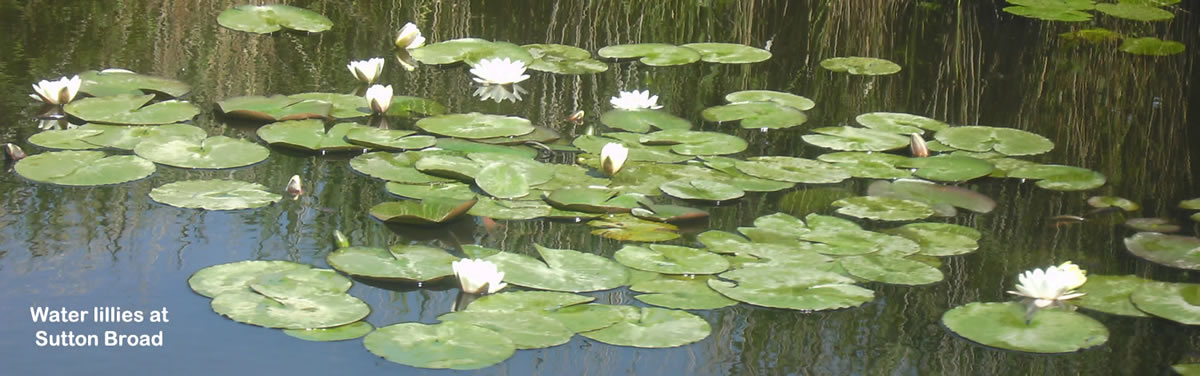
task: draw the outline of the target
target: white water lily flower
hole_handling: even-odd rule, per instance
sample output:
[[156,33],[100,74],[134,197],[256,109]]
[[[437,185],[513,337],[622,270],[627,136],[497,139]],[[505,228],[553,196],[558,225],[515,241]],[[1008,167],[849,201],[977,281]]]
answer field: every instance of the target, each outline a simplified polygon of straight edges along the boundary
[[404,25],[395,38],[395,45],[400,48],[407,49],[415,49],[423,46],[425,42],[425,39],[415,24],[409,22]]
[[475,64],[470,71],[475,76],[474,81],[487,85],[506,85],[521,82],[531,77],[525,74],[526,68],[525,63],[519,60],[515,61],[508,58],[484,59]]
[[615,175],[622,167],[628,156],[629,149],[622,144],[618,143],[607,143],[602,149],[600,155],[601,168],[610,176]]
[[375,114],[385,114],[391,105],[393,94],[393,90],[391,85],[386,86],[380,85],[373,85],[365,92],[365,98],[368,102],[368,106]]
[[662,108],[662,106],[657,104],[658,96],[651,96],[649,91],[636,91],[621,91],[617,97],[612,97],[610,102],[616,109],[627,110],[656,109]]
[[346,66],[358,80],[366,84],[372,84],[381,73],[383,69],[385,62],[384,58],[371,58],[371,59],[359,61],[352,61]]
[[1087,280],[1086,273],[1072,262],[1068,261],[1058,266],[1050,266],[1044,270],[1038,269],[1027,271],[1019,276],[1019,282],[1016,286],[1016,291],[1008,291],[1008,293],[1035,299],[1034,304],[1040,308],[1047,307],[1057,301],[1072,299],[1084,295],[1073,290],[1084,284]]
[[33,86],[35,93],[32,98],[41,100],[47,104],[62,105],[71,102],[79,91],[81,84],[80,76],[76,75],[70,78],[63,77],[56,81],[43,80]]
[[480,294],[485,292],[489,294],[495,293],[504,288],[507,284],[502,281],[504,277],[504,273],[499,271],[497,265],[491,262],[479,259],[464,259],[452,262],[452,268],[456,277],[459,281],[463,292],[474,294]]
[[301,179],[299,175],[293,175],[290,179],[286,187],[286,191],[290,194],[297,197],[303,194],[303,190],[302,183]]

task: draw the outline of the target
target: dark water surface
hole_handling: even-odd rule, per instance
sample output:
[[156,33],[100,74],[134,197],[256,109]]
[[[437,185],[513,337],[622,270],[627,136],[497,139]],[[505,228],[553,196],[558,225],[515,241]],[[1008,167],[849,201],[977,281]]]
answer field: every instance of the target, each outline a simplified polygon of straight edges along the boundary
[[[1189,110],[1197,110],[1196,62],[1200,39],[1197,2],[1187,0],[1174,21],[1151,24],[1126,22],[1099,15],[1091,24],[1048,23],[1009,16],[987,1],[834,0],[830,1],[540,1],[290,1],[333,19],[334,29],[320,34],[285,32],[262,36],[217,27],[216,14],[239,2],[195,0],[62,1],[0,0],[0,142],[16,142],[32,154],[44,152],[24,141],[37,131],[37,104],[27,97],[30,83],[86,70],[116,67],[180,79],[196,86],[189,99],[205,110],[193,123],[215,134],[256,139],[254,125],[227,123],[212,111],[215,101],[235,96],[316,91],[351,92],[356,84],[345,67],[349,59],[389,57],[382,82],[395,85],[397,94],[434,98],[452,111],[518,115],[576,136],[584,130],[560,120],[579,108],[594,122],[617,91],[644,88],[658,95],[666,110],[692,120],[699,129],[737,133],[752,144],[743,155],[817,156],[825,151],[799,140],[807,128],[850,124],[859,113],[882,111],[915,113],[951,122],[1020,128],[1042,134],[1057,143],[1054,151],[1033,160],[1086,167],[1108,175],[1108,185],[1090,192],[1061,193],[1010,180],[985,179],[969,186],[997,199],[1000,207],[986,215],[963,214],[946,220],[983,231],[980,251],[943,260],[946,281],[922,288],[869,284],[877,299],[859,308],[832,312],[806,313],[747,306],[696,312],[713,326],[711,337],[673,350],[614,347],[577,336],[567,344],[542,350],[522,350],[506,362],[473,374],[611,374],[1168,374],[1170,364],[1200,361],[1200,330],[1160,319],[1132,319],[1086,311],[1112,331],[1107,345],[1076,354],[1045,356],[988,349],[947,333],[938,320],[947,309],[973,301],[1004,301],[1019,272],[1071,259],[1093,274],[1132,274],[1167,281],[1199,281],[1196,274],[1153,265],[1127,254],[1120,239],[1131,234],[1116,217],[1065,227],[1049,227],[1051,216],[1086,212],[1085,198],[1095,194],[1122,196],[1142,203],[1141,216],[1169,216],[1193,236],[1198,228],[1175,204],[1200,195],[1197,180],[1200,134]],[[148,179],[116,186],[69,188],[33,183],[10,172],[0,173],[0,374],[438,374],[387,362],[366,351],[359,340],[317,344],[219,317],[185,282],[191,273],[210,265],[250,259],[295,261],[324,267],[334,229],[344,231],[356,245],[419,243],[452,249],[471,243],[509,250],[530,249],[533,243],[611,255],[621,243],[589,235],[587,226],[549,221],[508,221],[489,233],[474,217],[439,228],[392,228],[369,218],[367,209],[390,198],[381,183],[351,171],[344,156],[316,156],[273,150],[268,162],[229,171],[189,171],[162,166]],[[773,59],[747,67],[697,63],[661,69],[622,62],[595,76],[562,76],[533,72],[525,102],[496,104],[473,99],[467,67],[425,67],[405,73],[391,59],[391,37],[407,21],[415,21],[432,42],[470,36],[517,43],[563,43],[594,51],[607,45],[642,42],[682,43],[712,41],[772,46]],[[146,196],[153,187],[190,178],[234,178],[281,188],[293,173],[310,183],[308,195],[258,210],[207,212],[157,205]],[[767,133],[701,121],[701,109],[723,103],[725,93],[746,89],[780,90],[810,97],[818,103],[805,127]],[[350,292],[372,306],[369,322],[377,326],[413,321],[431,323],[451,308],[457,290],[447,283],[430,286],[372,286],[358,281]],[[712,208],[713,218],[699,229],[731,230],[778,210],[796,215],[833,213],[828,204],[809,205],[804,185],[788,191],[753,195]],[[1058,33],[1094,26],[1184,42],[1190,52],[1161,59],[1123,54],[1114,45],[1071,47],[1057,40]],[[75,309],[112,306],[127,310],[168,310],[169,323],[33,324],[28,310],[36,306]],[[161,348],[39,348],[33,344],[36,331],[165,333]],[[839,55],[889,58],[905,68],[900,74],[873,78],[833,74],[818,67],[819,60]],[[597,294],[598,302],[641,305],[626,288]],[[867,183],[858,179],[831,186],[862,195]]]

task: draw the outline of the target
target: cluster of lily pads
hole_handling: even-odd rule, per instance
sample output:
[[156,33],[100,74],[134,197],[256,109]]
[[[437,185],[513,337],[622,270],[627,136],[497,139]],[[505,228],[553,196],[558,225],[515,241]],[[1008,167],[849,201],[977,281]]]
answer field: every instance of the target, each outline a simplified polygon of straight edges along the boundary
[[[1171,20],[1175,15],[1165,7],[1175,7],[1181,0],[1123,0],[1113,3],[1097,2],[1093,0],[1007,0],[1010,6],[1003,8],[1004,12],[1024,17],[1051,21],[1072,22],[1085,22],[1093,20],[1092,10],[1116,18],[1133,21],[1152,22]],[[1154,37],[1142,37],[1128,36],[1105,28],[1087,28],[1060,34],[1063,39],[1093,43],[1122,41],[1119,49],[1123,52],[1140,55],[1164,56],[1182,53],[1185,49],[1184,44],[1174,41],[1164,40]]]

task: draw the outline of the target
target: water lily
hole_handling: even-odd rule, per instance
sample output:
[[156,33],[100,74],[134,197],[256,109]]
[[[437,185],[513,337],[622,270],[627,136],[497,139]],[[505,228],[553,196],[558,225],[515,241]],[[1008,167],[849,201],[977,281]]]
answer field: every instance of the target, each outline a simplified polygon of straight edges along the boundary
[[6,154],[10,160],[14,161],[18,161],[26,157],[25,152],[18,146],[14,144],[10,143],[6,143],[5,148]]
[[470,71],[475,77],[473,78],[476,82],[487,85],[507,85],[521,82],[529,78],[529,75],[524,74],[526,69],[525,63],[519,60],[515,61],[508,58],[484,59],[475,64]]
[[286,187],[287,193],[291,194],[295,198],[303,194],[303,191],[301,179],[298,175],[293,175],[290,179]]
[[393,95],[393,90],[391,85],[386,86],[380,85],[373,85],[365,92],[365,97],[371,110],[377,114],[382,114],[387,112],[391,104]]
[[57,105],[62,105],[71,102],[79,91],[81,84],[81,80],[77,74],[71,78],[63,77],[56,81],[43,80],[38,83],[33,85],[35,92],[31,97],[35,99],[39,99],[48,104]]
[[481,100],[492,100],[498,103],[505,100],[516,102],[522,99],[521,95],[528,92],[518,84],[512,84],[510,89],[504,85],[482,85],[475,91],[474,95],[480,97]]
[[921,158],[929,156],[929,152],[928,147],[925,141],[922,136],[918,133],[912,133],[910,137],[910,150],[911,154],[915,157]]
[[491,294],[499,291],[504,288],[507,284],[503,282],[504,273],[499,271],[496,265],[491,262],[479,259],[463,259],[452,262],[452,268],[456,277],[459,281],[463,292],[474,294],[480,294],[485,292]]
[[622,167],[628,156],[629,149],[622,144],[618,143],[607,143],[602,149],[600,154],[601,168],[610,176],[615,175]]
[[649,91],[636,91],[621,91],[617,97],[612,97],[610,102],[616,109],[627,110],[658,109],[663,107],[657,104],[658,96],[651,96]]
[[381,73],[384,66],[385,60],[382,58],[371,58],[371,59],[359,61],[352,61],[346,66],[358,80],[366,84],[372,84]]
[[1034,304],[1039,308],[1047,307],[1057,301],[1072,299],[1084,295],[1073,290],[1084,284],[1087,280],[1086,273],[1072,262],[1068,261],[1058,266],[1051,266],[1045,269],[1035,269],[1025,272],[1019,276],[1019,282],[1016,286],[1016,291],[1008,291],[1008,293],[1035,299]]
[[415,49],[423,46],[425,42],[425,39],[415,24],[409,22],[404,25],[395,38],[395,45],[400,48],[407,49]]

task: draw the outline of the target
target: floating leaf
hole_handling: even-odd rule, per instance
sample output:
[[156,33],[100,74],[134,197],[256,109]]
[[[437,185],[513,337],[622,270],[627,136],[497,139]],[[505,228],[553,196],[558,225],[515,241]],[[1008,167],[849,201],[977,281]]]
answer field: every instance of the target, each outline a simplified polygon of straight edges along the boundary
[[1190,199],[1181,201],[1178,206],[1179,208],[1191,210],[1200,210],[1200,198]]
[[217,20],[220,25],[233,30],[263,34],[278,31],[282,28],[311,32],[322,32],[330,29],[333,25],[332,21],[319,13],[306,9],[280,4],[258,6],[254,5],[242,5],[224,10],[218,16]]
[[350,160],[350,166],[356,171],[380,179],[402,183],[415,184],[424,184],[440,182],[449,182],[450,179],[435,176],[423,173],[415,168],[416,161],[420,159],[422,152],[393,153],[383,152],[372,152],[355,157]]
[[840,208],[836,211],[842,214],[860,218],[894,221],[900,221],[920,219],[926,218],[933,214],[933,210],[927,205],[922,202],[875,196],[860,196],[835,201],[832,205]]
[[939,155],[925,158],[911,158],[897,165],[904,167],[918,168],[913,174],[926,179],[948,182],[960,182],[990,175],[995,167],[986,160],[956,155]]
[[1093,196],[1087,199],[1087,203],[1094,208],[1101,208],[1116,207],[1128,212],[1132,212],[1139,209],[1140,205],[1130,200],[1124,198],[1113,196]]
[[919,179],[900,179],[893,182],[881,181],[873,182],[868,188],[867,194],[873,196],[883,196],[925,202],[929,204],[938,214],[944,216],[954,216],[957,212],[954,207],[966,209],[978,213],[988,213],[996,207],[995,201],[988,197],[967,188],[937,184]]
[[866,57],[836,57],[824,59],[820,63],[821,67],[834,72],[845,72],[854,75],[884,75],[893,74],[899,72],[902,68],[897,64],[885,59]]
[[[625,146],[629,149],[628,158],[626,166],[622,171],[627,171],[634,168],[633,164],[628,162],[643,161],[662,163],[675,163],[695,158],[693,156],[683,155],[671,151],[672,145],[664,145],[650,146],[642,145],[635,140],[631,142],[625,142],[621,140],[606,137],[592,136],[585,135],[574,139],[574,145],[585,151],[594,155],[598,155],[606,143],[619,143]],[[633,174],[619,174],[616,176],[628,176]],[[608,136],[614,136],[617,134],[609,133]]]
[[192,290],[203,296],[211,298],[227,292],[240,291],[249,291],[249,285],[261,276],[301,270],[312,269],[310,265],[302,264],[286,261],[272,261],[250,260],[210,266],[197,271],[188,279],[188,283]]
[[1152,37],[1142,37],[1140,38],[1126,38],[1119,47],[1121,51],[1137,55],[1160,56],[1167,56],[1182,53],[1187,48],[1184,44],[1174,41],[1163,40]]
[[1150,314],[1156,316],[1188,325],[1200,325],[1200,285],[1189,283],[1173,283],[1154,281],[1148,281],[1133,291],[1130,299],[1137,309]]
[[735,64],[740,64],[755,63],[767,60],[773,55],[768,51],[763,49],[740,44],[725,43],[691,43],[680,46],[695,50],[700,53],[701,60],[712,63]]
[[510,340],[492,330],[466,323],[452,322],[444,322],[439,324],[403,323],[382,327],[364,337],[364,346],[372,353],[390,361],[414,367],[442,369],[469,370],[484,368],[502,362],[512,356],[516,348]]
[[647,210],[634,210],[630,213],[638,218],[661,222],[669,222],[684,221],[709,217],[709,212],[695,208],[673,205],[643,204],[643,207]]
[[671,151],[685,155],[717,155],[738,153],[745,150],[748,145],[746,141],[739,137],[717,132],[694,131],[679,129],[672,129],[655,132],[639,137],[639,142],[646,145],[661,144],[671,145]]
[[810,214],[806,217],[809,227],[809,231],[799,231],[794,235],[802,240],[821,243],[831,246],[827,249],[818,249],[818,252],[840,256],[876,253],[892,256],[904,256],[919,252],[920,248],[919,244],[905,238],[861,229],[858,225],[845,219],[815,214]]
[[1171,366],[1173,371],[1181,375],[1186,376],[1191,376],[1200,375],[1200,363],[1182,363],[1180,364],[1176,364]]
[[577,47],[558,44],[530,44],[522,46],[534,59],[529,65],[529,69],[546,72],[561,74],[586,74],[603,72],[608,70],[607,64],[591,58],[591,54],[586,50]]
[[499,200],[486,197],[479,197],[479,201],[471,208],[468,214],[475,216],[506,220],[522,220],[548,217],[554,208],[539,201],[527,201]]
[[1033,0],[1010,0],[1007,2],[1016,6],[1004,7],[1003,11],[1009,13],[1020,16],[1051,21],[1078,22],[1091,20],[1092,14],[1083,11],[1093,9],[1096,4],[1091,0],[1077,0],[1055,1]]
[[644,293],[633,297],[645,303],[670,308],[703,310],[716,309],[734,305],[739,303],[722,295],[708,287],[707,283],[708,277],[664,277],[635,283],[630,286],[631,290]]
[[644,64],[652,66],[668,66],[688,64],[700,60],[701,54],[695,50],[688,48],[666,44],[654,43],[644,43],[640,44],[631,44],[607,46],[600,49],[597,54],[606,58],[616,58],[620,59],[640,57],[640,61]]
[[718,182],[703,180],[675,180],[661,185],[660,189],[671,196],[683,199],[715,201],[724,201],[736,199],[741,197],[746,193],[742,190],[730,185]]
[[671,240],[679,238],[678,228],[673,225],[639,219],[628,214],[620,214],[590,221],[587,225],[598,228],[591,233],[612,239],[624,241],[653,242]]
[[158,202],[176,207],[211,210],[233,210],[264,207],[282,199],[281,195],[268,192],[266,187],[260,184],[231,180],[191,180],[170,183],[154,188],[149,194],[150,198]]
[[139,143],[134,150],[138,156],[160,164],[184,168],[211,169],[222,169],[240,167],[251,165],[267,159],[270,153],[267,148],[246,140],[230,138],[225,136],[214,136],[200,141],[194,141],[186,139],[156,139]]
[[934,119],[922,116],[904,113],[878,112],[872,112],[859,115],[855,118],[857,122],[865,127],[873,129],[907,135],[914,133],[923,134],[925,130],[937,132],[949,128],[948,124]]
[[1084,308],[1117,315],[1136,317],[1151,317],[1135,307],[1130,298],[1133,292],[1149,280],[1130,275],[1121,276],[1101,275],[1092,274],[1087,276],[1087,282],[1076,290],[1084,296],[1071,300],[1071,303]]
[[393,151],[397,151],[421,149],[435,145],[438,141],[433,136],[423,135],[411,135],[415,132],[404,130],[383,129],[366,127],[355,127],[345,134],[345,139],[350,143],[374,149],[381,149]]
[[[350,94],[312,92],[312,93],[293,94],[287,98],[326,102],[332,105],[329,116],[338,119],[355,118],[369,116],[373,113],[364,97]],[[445,113],[445,106],[435,101],[418,97],[394,95],[386,115],[408,117],[415,114],[428,115],[440,115]]]
[[128,125],[151,125],[177,123],[191,119],[200,113],[199,109],[190,103],[172,100],[146,105],[156,96],[152,94],[140,95],[125,95],[83,98],[69,103],[64,106],[64,110],[71,115],[91,123],[123,124]]
[[816,133],[802,136],[803,140],[807,143],[836,150],[847,151],[885,151],[909,147],[910,138],[893,133],[866,128],[848,127],[825,127],[811,130]]
[[810,99],[805,97],[789,93],[765,90],[746,90],[727,94],[724,99],[730,103],[755,102],[771,102],[793,108],[800,111],[806,111],[815,107],[815,103]]
[[891,284],[910,285],[921,285],[935,283],[944,279],[943,273],[937,268],[924,263],[903,258],[878,255],[862,255],[841,258],[837,261],[847,272],[855,277],[867,280]]
[[83,138],[99,135],[102,131],[94,129],[89,129],[81,127],[62,130],[53,129],[40,132],[29,137],[29,143],[45,148],[65,150],[79,150],[98,149],[100,146],[84,141]]
[[1200,270],[1200,238],[1174,235],[1168,235],[1152,232],[1140,232],[1124,240],[1126,248],[1135,255],[1149,261],[1171,267],[1195,270]]
[[309,341],[324,342],[342,341],[360,338],[376,329],[371,324],[365,321],[358,321],[353,323],[336,327],[315,329],[286,329],[282,331],[289,336]]
[[781,156],[767,156],[763,157],[753,157],[736,163],[736,168],[741,171],[752,176],[767,179],[798,183],[818,184],[823,183],[837,183],[850,178],[850,174],[830,164],[807,159]]
[[655,244],[645,247],[626,245],[615,253],[613,257],[616,261],[631,268],[647,271],[666,274],[713,274],[725,271],[729,266],[728,262],[719,255],[704,250],[687,247],[668,245]]
[[470,185],[458,182],[451,182],[424,184],[408,184],[392,182],[388,182],[384,187],[388,192],[395,195],[418,200],[434,197],[438,197],[456,200],[470,200],[476,198],[475,194],[471,189]]
[[700,317],[683,311],[649,307],[619,306],[623,314],[623,320],[606,328],[579,334],[597,341],[614,345],[644,348],[667,348],[680,346],[707,338],[711,331],[710,325]]
[[314,119],[277,122],[266,125],[257,130],[257,135],[263,140],[274,146],[279,146],[308,151],[340,151],[363,150],[362,146],[348,143],[344,140],[348,133],[356,129],[368,128],[365,126],[353,123],[340,123],[327,130],[323,121]]
[[256,96],[247,96],[231,98],[216,102],[220,109],[227,116],[243,118],[267,122],[321,118],[329,118],[334,105],[325,101],[294,98],[281,95],[275,95],[270,97]]
[[691,128],[691,123],[684,119],[663,111],[646,109],[640,110],[627,110],[615,109],[605,112],[600,119],[601,123],[610,127],[626,130],[631,132],[644,133],[649,131],[651,126],[662,130],[679,129],[687,130]]
[[505,252],[489,256],[486,260],[496,263],[501,271],[505,272],[505,281],[514,285],[547,290],[577,292],[608,290],[624,285],[628,279],[628,271],[622,266],[607,258],[591,254],[565,249],[554,249],[534,244],[544,262],[525,255]]
[[1026,322],[1026,307],[1022,304],[1013,302],[1001,303],[984,303],[974,302],[948,310],[942,317],[943,324],[950,330],[967,339],[984,345],[1003,349],[1035,353],[1066,353],[1101,345],[1108,340],[1108,331],[1103,324],[1083,314],[1053,309],[1043,309],[1034,313],[1030,321]]
[[361,320],[369,314],[370,309],[364,302],[348,294],[324,292],[320,293],[305,289],[301,294],[272,294],[277,291],[263,292],[256,288],[257,292],[245,291],[229,291],[216,296],[211,304],[214,311],[235,321],[269,328],[300,329],[335,327]]
[[422,225],[428,225],[444,223],[457,218],[466,212],[475,204],[475,200],[460,201],[437,197],[419,200],[410,200],[386,202],[373,206],[370,210],[370,214],[377,219],[387,222]]
[[911,177],[913,173],[909,170],[896,168],[896,164],[905,163],[908,158],[894,154],[884,153],[852,152],[834,152],[818,156],[818,160],[831,163],[849,173],[855,177],[881,179],[893,179]]
[[768,307],[810,311],[837,309],[861,305],[873,299],[874,293],[870,290],[853,285],[854,280],[836,273],[814,269],[810,270],[800,270],[788,267],[763,267],[761,268],[738,269],[720,274],[721,278],[734,281],[733,283],[717,279],[711,279],[707,282],[711,288],[730,298],[751,304]]
[[623,320],[624,316],[624,306],[601,304],[581,304],[564,307],[547,313],[548,316],[559,321],[572,331],[576,333],[582,333],[609,327]]
[[94,96],[107,96],[125,94],[143,95],[147,91],[164,94],[171,97],[180,97],[191,91],[191,86],[181,81],[166,78],[144,75],[125,71],[108,70],[100,72],[92,71],[86,71],[79,74],[81,85],[79,91]]
[[505,42],[495,42],[474,38],[462,38],[430,44],[410,51],[412,57],[422,63],[434,65],[450,64],[462,61],[468,64],[474,64],[484,59],[508,58],[513,61],[519,61],[529,65],[534,59],[530,52],[520,46]]
[[125,150],[132,150],[140,143],[147,140],[157,140],[161,141],[181,139],[196,142],[204,140],[207,136],[206,132],[201,128],[187,124],[177,123],[151,127],[141,126],[125,126],[94,124],[88,124],[75,129],[85,129],[100,132],[96,134],[87,136],[81,139],[89,144]]
[[958,149],[979,152],[993,151],[1010,156],[1031,155],[1042,154],[1055,148],[1053,142],[1040,135],[1017,129],[981,126],[960,126],[946,129],[936,133],[935,137],[939,142]]
[[469,324],[489,329],[509,339],[517,349],[532,349],[545,348],[563,344],[569,341],[575,333],[569,329],[557,320],[542,314],[524,311],[497,312],[479,311],[463,311],[443,314],[437,318],[444,322],[457,322]]
[[943,223],[913,223],[889,230],[885,230],[885,232],[903,237],[917,242],[920,246],[919,254],[930,256],[951,256],[965,254],[976,250],[979,246],[978,241],[981,235],[977,230],[959,225]]
[[702,115],[706,120],[715,122],[740,121],[743,128],[750,129],[778,129],[794,127],[807,121],[807,115],[801,111],[795,108],[771,102],[743,102],[710,107],[703,110]]
[[441,249],[424,246],[411,245],[409,246],[393,246],[387,249],[368,247],[344,247],[328,254],[326,260],[330,266],[342,272],[353,276],[381,280],[415,282],[426,282],[440,279],[454,274],[450,264],[460,259]]
[[593,297],[561,292],[541,291],[509,291],[501,293],[486,295],[481,297],[473,302],[468,306],[468,311],[510,312],[515,311],[530,311],[548,313],[564,307],[579,305],[593,301]]
[[483,167],[476,176],[475,182],[483,191],[495,197],[509,199],[522,197],[529,194],[529,183],[519,169],[511,164],[500,162],[493,162]]
[[17,162],[14,168],[17,173],[28,179],[39,182],[73,186],[91,186],[115,184],[142,179],[154,173],[156,169],[154,163],[137,156],[127,155],[108,156],[102,151],[59,151],[29,156]]
[[1138,21],[1159,21],[1172,19],[1174,16],[1171,12],[1156,7],[1140,4],[1123,2],[1117,3],[1100,3],[1096,4],[1095,9],[1100,12],[1114,17]]
[[617,192],[611,190],[592,188],[569,188],[556,190],[546,196],[545,200],[556,207],[565,210],[600,213],[611,213],[626,212],[637,205],[623,205],[612,200]]
[[1079,167],[1058,165],[1039,165],[1035,164],[1016,168],[1008,171],[1007,176],[1011,178],[1034,179],[1039,179],[1036,185],[1045,189],[1063,191],[1077,191],[1093,189],[1102,186],[1106,181],[1105,176],[1097,172]]
[[1170,233],[1180,231],[1180,226],[1173,224],[1170,220],[1163,218],[1130,218],[1125,221],[1125,225],[1135,230],[1141,231],[1163,233]]
[[426,131],[444,136],[472,139],[518,136],[531,133],[535,129],[528,120],[519,117],[473,113],[467,114],[455,114],[441,115],[422,119],[416,122],[416,126]]

